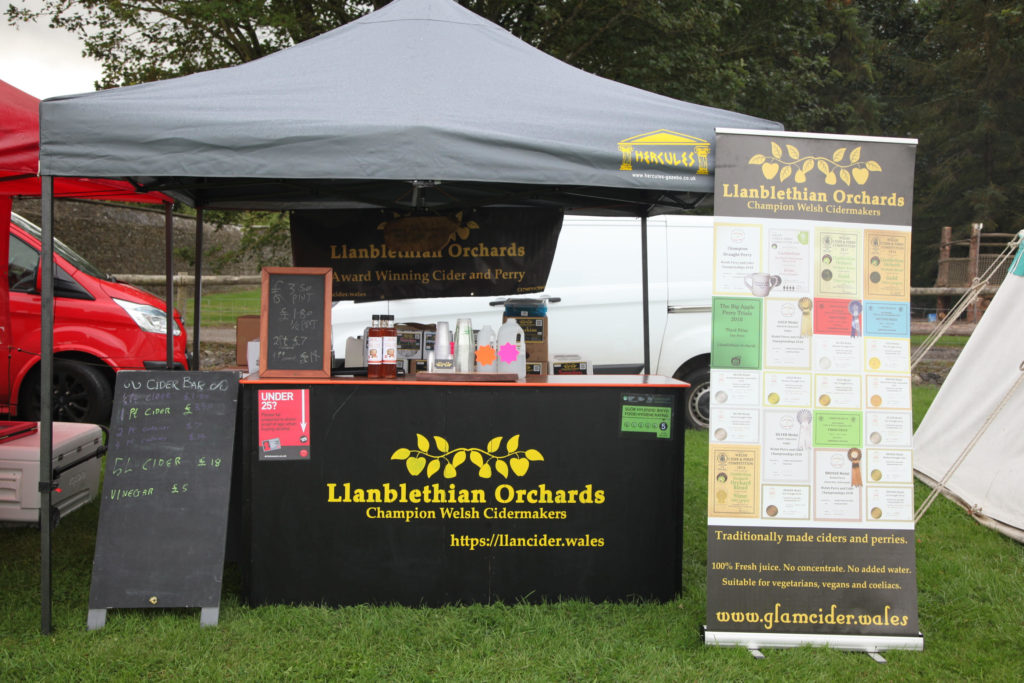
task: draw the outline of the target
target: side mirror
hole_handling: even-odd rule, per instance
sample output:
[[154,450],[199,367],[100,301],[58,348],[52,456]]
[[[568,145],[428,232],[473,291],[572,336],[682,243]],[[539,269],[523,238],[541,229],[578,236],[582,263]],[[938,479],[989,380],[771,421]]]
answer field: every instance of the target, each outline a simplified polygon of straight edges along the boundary
[[42,257],[40,256],[35,269],[34,288],[35,293],[42,294]]

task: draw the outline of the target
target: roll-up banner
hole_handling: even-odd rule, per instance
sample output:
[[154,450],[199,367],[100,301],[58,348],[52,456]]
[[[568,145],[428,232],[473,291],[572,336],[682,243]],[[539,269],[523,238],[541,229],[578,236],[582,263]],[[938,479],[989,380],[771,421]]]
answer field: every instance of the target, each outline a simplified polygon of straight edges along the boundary
[[706,643],[754,648],[823,645],[853,650],[922,649],[918,625],[915,560],[909,314],[912,194],[916,140],[789,133],[766,134],[718,129],[716,153],[711,410],[709,441]]

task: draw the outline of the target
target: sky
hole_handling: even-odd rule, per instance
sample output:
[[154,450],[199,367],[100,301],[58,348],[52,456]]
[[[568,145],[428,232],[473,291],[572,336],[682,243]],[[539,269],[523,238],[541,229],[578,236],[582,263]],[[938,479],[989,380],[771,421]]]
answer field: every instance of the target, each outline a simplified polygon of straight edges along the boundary
[[[94,82],[101,78],[101,68],[99,62],[82,57],[83,45],[77,38],[65,30],[48,28],[45,22],[33,24],[19,24],[18,28],[10,27],[2,14],[10,0],[0,0],[0,79],[40,99],[60,95],[94,91]],[[42,4],[37,0],[25,4],[36,8]]]

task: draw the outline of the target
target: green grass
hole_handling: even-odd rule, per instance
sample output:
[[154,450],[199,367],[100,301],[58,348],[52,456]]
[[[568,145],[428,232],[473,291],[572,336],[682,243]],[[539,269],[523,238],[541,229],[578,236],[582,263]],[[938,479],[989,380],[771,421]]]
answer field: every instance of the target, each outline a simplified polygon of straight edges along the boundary
[[[936,341],[935,346],[963,347],[969,339],[969,335],[944,335]],[[910,338],[912,346],[918,346],[924,342],[928,335],[916,334],[912,334]]]
[[[204,294],[201,298],[201,321],[203,325],[215,326],[224,325],[235,325],[237,317],[244,315],[258,315],[260,311],[261,288],[257,287],[252,289],[246,289],[239,287],[232,287],[229,291]],[[192,316],[193,301],[191,297],[176,302],[176,308],[184,313],[189,320]]]
[[[1019,680],[1024,664],[1019,640],[1024,629],[1024,556],[1022,546],[974,523],[960,508],[940,497],[916,529],[920,624],[926,640],[924,652],[887,652],[888,665],[878,665],[862,654],[810,648],[768,651],[761,662],[740,649],[703,647],[698,631],[704,615],[704,589],[707,433],[688,432],[686,439],[683,593],[669,603],[588,603],[575,601],[538,605],[478,605],[430,609],[394,606],[329,608],[272,606],[251,608],[240,603],[236,568],[228,567],[218,627],[200,630],[197,610],[112,611],[104,629],[89,634],[85,627],[98,503],[67,517],[53,536],[53,636],[39,635],[39,534],[34,529],[0,529],[0,680],[396,680],[504,680],[717,681],[946,680],[950,679]],[[915,411],[923,411],[934,396],[933,387],[915,387]],[[916,492],[919,503],[928,490],[919,484]]]

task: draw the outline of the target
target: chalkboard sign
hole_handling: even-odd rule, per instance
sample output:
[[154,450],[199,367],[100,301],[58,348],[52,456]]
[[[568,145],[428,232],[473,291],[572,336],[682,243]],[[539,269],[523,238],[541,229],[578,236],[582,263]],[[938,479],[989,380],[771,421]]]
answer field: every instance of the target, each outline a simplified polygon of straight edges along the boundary
[[331,368],[330,308],[331,302],[331,268],[279,268],[267,267],[262,272],[261,325],[260,330],[260,377],[329,377]]
[[89,630],[102,627],[110,608],[166,608],[201,607],[203,625],[215,624],[219,608],[226,538],[238,387],[236,372],[189,372],[169,371],[123,371],[117,374],[90,593]]

